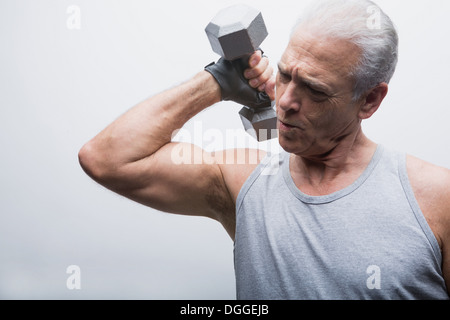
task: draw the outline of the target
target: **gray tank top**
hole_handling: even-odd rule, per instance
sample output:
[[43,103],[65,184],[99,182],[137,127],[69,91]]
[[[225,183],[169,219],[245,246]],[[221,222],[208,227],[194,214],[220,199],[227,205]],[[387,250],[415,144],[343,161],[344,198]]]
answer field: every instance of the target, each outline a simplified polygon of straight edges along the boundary
[[303,193],[296,187],[289,170],[289,154],[285,152],[267,156],[250,176],[239,193],[236,205],[236,236],[234,246],[234,257],[237,295],[237,299],[296,299],[300,300],[317,299],[337,300],[344,299],[449,299],[442,272],[442,257],[438,243],[419,207],[409,182],[406,169],[406,155],[394,152],[379,146],[365,172],[349,187],[326,196],[310,196]]

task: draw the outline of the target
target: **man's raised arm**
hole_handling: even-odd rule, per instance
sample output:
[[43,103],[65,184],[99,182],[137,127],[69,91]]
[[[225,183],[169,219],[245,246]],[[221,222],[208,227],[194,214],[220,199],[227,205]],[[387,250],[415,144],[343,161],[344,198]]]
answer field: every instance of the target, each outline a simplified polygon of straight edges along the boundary
[[[191,164],[178,164],[172,160],[173,148],[179,148],[182,144],[170,142],[174,131],[181,128],[191,118],[201,111],[221,100],[221,87],[210,73],[202,71],[187,82],[166,91],[138,104],[116,120],[85,145],[79,152],[79,161],[86,173],[96,181],[111,190],[138,202],[162,211],[180,214],[206,216],[221,222],[232,238],[234,234],[234,199],[228,185],[234,183],[233,174],[229,175],[229,179],[224,179],[224,174],[212,155],[208,154],[194,146],[186,145],[184,150],[193,150],[191,157],[202,157],[201,161],[192,158]],[[247,70],[246,74],[249,81],[254,80],[252,87],[265,87],[272,73],[266,58],[262,58],[259,51],[251,57],[251,68]],[[269,92],[273,96],[273,83]],[[232,186],[233,191],[240,187]],[[238,178],[243,174],[236,174]],[[226,170],[230,172],[228,165]]]

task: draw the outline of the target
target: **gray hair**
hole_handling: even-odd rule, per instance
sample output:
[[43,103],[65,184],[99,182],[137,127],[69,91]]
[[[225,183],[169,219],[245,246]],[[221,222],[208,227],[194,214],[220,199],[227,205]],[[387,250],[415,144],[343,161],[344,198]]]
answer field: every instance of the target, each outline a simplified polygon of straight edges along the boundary
[[367,0],[316,0],[302,15],[295,26],[294,31],[301,25],[305,26],[311,31],[318,35],[339,39],[349,40],[362,50],[359,61],[353,68],[350,75],[355,82],[353,90],[353,99],[357,100],[368,90],[383,82],[389,83],[395,71],[398,59],[398,37],[396,29],[392,21],[374,2]]

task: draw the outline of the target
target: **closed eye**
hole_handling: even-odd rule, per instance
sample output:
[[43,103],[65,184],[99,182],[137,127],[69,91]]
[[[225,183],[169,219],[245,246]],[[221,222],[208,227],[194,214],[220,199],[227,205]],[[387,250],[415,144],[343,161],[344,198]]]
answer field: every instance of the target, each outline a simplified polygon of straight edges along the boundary
[[309,86],[306,86],[313,95],[320,96],[326,96],[326,94],[324,92],[316,90]]
[[305,85],[305,86],[310,93],[311,99],[316,102],[322,102],[326,100],[330,97],[329,95],[322,91],[317,90],[306,84]]
[[290,81],[291,81],[291,76],[287,74],[280,71],[279,72],[279,78],[282,83],[286,83]]

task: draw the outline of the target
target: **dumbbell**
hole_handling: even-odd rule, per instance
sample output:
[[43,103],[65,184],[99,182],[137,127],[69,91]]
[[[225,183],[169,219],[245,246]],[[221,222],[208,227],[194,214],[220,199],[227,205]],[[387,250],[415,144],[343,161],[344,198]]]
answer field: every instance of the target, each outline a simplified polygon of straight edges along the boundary
[[[221,10],[211,21],[207,26],[205,30],[211,45],[212,49],[224,59],[230,61],[234,61],[239,60],[243,70],[249,67],[248,61],[250,57],[259,47],[268,34],[261,12],[251,7],[242,4],[238,4]],[[274,103],[265,92],[257,92],[264,103],[257,107],[251,107],[245,106],[240,110],[239,114],[245,129],[252,136],[259,141],[269,140],[277,137],[277,120],[274,108]]]

